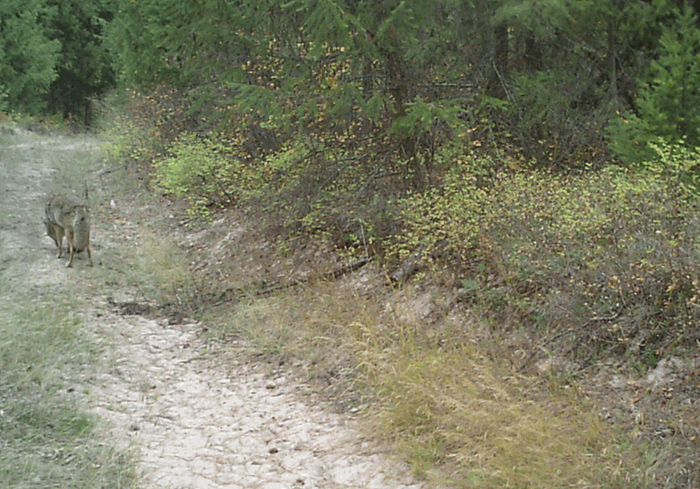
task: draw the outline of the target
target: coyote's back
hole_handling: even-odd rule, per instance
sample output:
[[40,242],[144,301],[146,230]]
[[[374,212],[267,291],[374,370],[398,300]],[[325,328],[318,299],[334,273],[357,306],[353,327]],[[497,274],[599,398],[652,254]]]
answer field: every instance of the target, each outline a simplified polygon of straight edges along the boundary
[[67,197],[63,195],[53,195],[48,200],[46,205],[44,222],[48,236],[52,238],[58,249],[58,259],[63,255],[63,238],[66,237],[68,241],[68,249],[70,256],[67,266],[71,267],[76,253],[86,250],[88,255],[90,265],[93,265],[90,247],[90,217],[89,206],[85,203],[74,198]]

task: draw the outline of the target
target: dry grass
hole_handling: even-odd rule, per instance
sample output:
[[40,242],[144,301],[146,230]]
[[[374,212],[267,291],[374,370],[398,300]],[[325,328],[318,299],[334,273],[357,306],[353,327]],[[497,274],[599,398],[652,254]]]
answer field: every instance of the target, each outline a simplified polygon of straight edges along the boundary
[[224,333],[241,335],[250,340],[254,351],[303,365],[309,378],[347,408],[349,400],[367,416],[371,430],[380,440],[392,442],[395,451],[411,461],[416,471],[430,479],[459,487],[482,488],[636,487],[641,462],[631,450],[621,448],[616,432],[595,414],[589,399],[566,383],[515,374],[501,358],[492,358],[498,350],[469,339],[471,335],[460,325],[426,326],[426,321],[391,306],[393,292],[370,296],[357,294],[344,285],[326,283],[264,299],[256,299],[208,319],[219,324]]
[[173,302],[182,303],[186,300],[180,297],[185,291],[192,290],[193,280],[182,252],[170,238],[161,234],[142,228],[140,238],[140,252],[134,256],[126,272],[129,276],[129,282],[137,285],[145,296],[152,298],[161,304]]

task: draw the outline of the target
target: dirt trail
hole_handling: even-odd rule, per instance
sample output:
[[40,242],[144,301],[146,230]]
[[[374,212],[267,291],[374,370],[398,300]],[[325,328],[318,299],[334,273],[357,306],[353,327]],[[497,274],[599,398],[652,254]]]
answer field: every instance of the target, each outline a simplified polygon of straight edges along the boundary
[[[2,205],[10,224],[0,230],[5,253],[17,264],[3,264],[5,271],[15,277],[17,286],[35,290],[39,299],[43,290],[59,286],[80,294],[84,305],[74,312],[83,319],[85,332],[102,345],[100,366],[82,373],[81,378],[73,379],[70,391],[82,396],[88,407],[106,421],[117,445],[133,450],[140,462],[144,488],[198,489],[211,488],[283,489],[294,488],[370,488],[395,489],[424,487],[409,476],[406,468],[364,441],[354,419],[330,411],[303,394],[304,387],[283,372],[270,376],[260,367],[240,360],[232,350],[205,344],[199,337],[202,325],[194,323],[170,324],[167,320],[126,313],[113,305],[138,301],[140,293],[118,281],[120,260],[126,253],[139,253],[138,242],[140,219],[138,209],[120,213],[120,206],[100,212],[99,205],[109,209],[111,191],[97,175],[97,145],[96,141],[17,134],[5,138],[0,155],[4,178],[0,186]],[[56,260],[52,241],[42,233],[43,195],[58,182],[73,181],[76,160],[86,161],[93,169],[86,180],[98,195],[93,218],[93,251],[96,267],[88,269],[86,257],[77,258],[73,269],[65,269],[65,262]]]

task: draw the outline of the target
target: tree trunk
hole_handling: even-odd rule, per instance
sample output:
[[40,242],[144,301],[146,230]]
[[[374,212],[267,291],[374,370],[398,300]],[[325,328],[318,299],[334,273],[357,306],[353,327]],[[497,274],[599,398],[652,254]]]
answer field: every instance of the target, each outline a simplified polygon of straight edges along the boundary
[[509,45],[508,26],[505,22],[494,26],[494,57],[492,65],[493,68],[491,74],[487,88],[487,92],[489,96],[504,99],[506,98],[507,92],[505,82],[507,78],[508,70],[508,51]]
[[[391,49],[385,53],[385,57],[387,64],[387,80],[389,93],[391,93],[393,99],[396,119],[406,116],[407,105],[411,99],[411,93],[405,66],[401,57],[397,49]],[[401,140],[399,141],[402,155],[406,162],[406,179],[410,181],[413,188],[418,191],[425,189],[426,176],[418,155],[415,138],[408,136],[400,136]],[[399,46],[399,42],[392,42],[392,45]],[[396,39],[394,32],[392,38]]]

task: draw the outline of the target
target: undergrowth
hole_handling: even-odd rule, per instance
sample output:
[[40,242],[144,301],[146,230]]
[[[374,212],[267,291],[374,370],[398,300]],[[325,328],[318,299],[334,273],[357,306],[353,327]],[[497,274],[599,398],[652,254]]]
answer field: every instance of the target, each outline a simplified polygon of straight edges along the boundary
[[113,106],[103,125],[108,141],[104,153],[105,159],[116,164],[126,164],[147,171],[154,190],[165,195],[182,199],[189,204],[188,214],[193,221],[205,221],[219,209],[240,206],[255,213],[271,233],[278,236],[311,236],[355,254],[377,251],[379,241],[392,232],[397,224],[387,203],[394,193],[384,182],[411,180],[408,163],[392,153],[391,144],[384,140],[374,141],[364,135],[360,143],[348,134],[306,134],[296,137],[256,120],[250,113],[242,113],[234,123],[209,127],[198,126],[189,120],[184,109],[177,111],[170,107],[178,94],[160,91],[152,95],[126,92],[127,103]]
[[557,344],[548,343],[547,348],[566,355],[584,367],[607,355],[644,363],[648,369],[671,350],[685,344],[692,346],[698,337],[691,325],[698,324],[700,281],[697,270],[698,203],[695,198],[673,180],[656,172],[629,172],[614,168],[575,176],[565,176],[528,171],[504,175],[485,187],[478,186],[474,174],[459,168],[447,176],[443,187],[399,201],[407,231],[397,237],[392,252],[400,257],[420,249],[427,267],[446,267],[454,277],[460,300],[489,317],[496,329],[506,333],[512,329],[525,330],[536,343],[558,337]]

